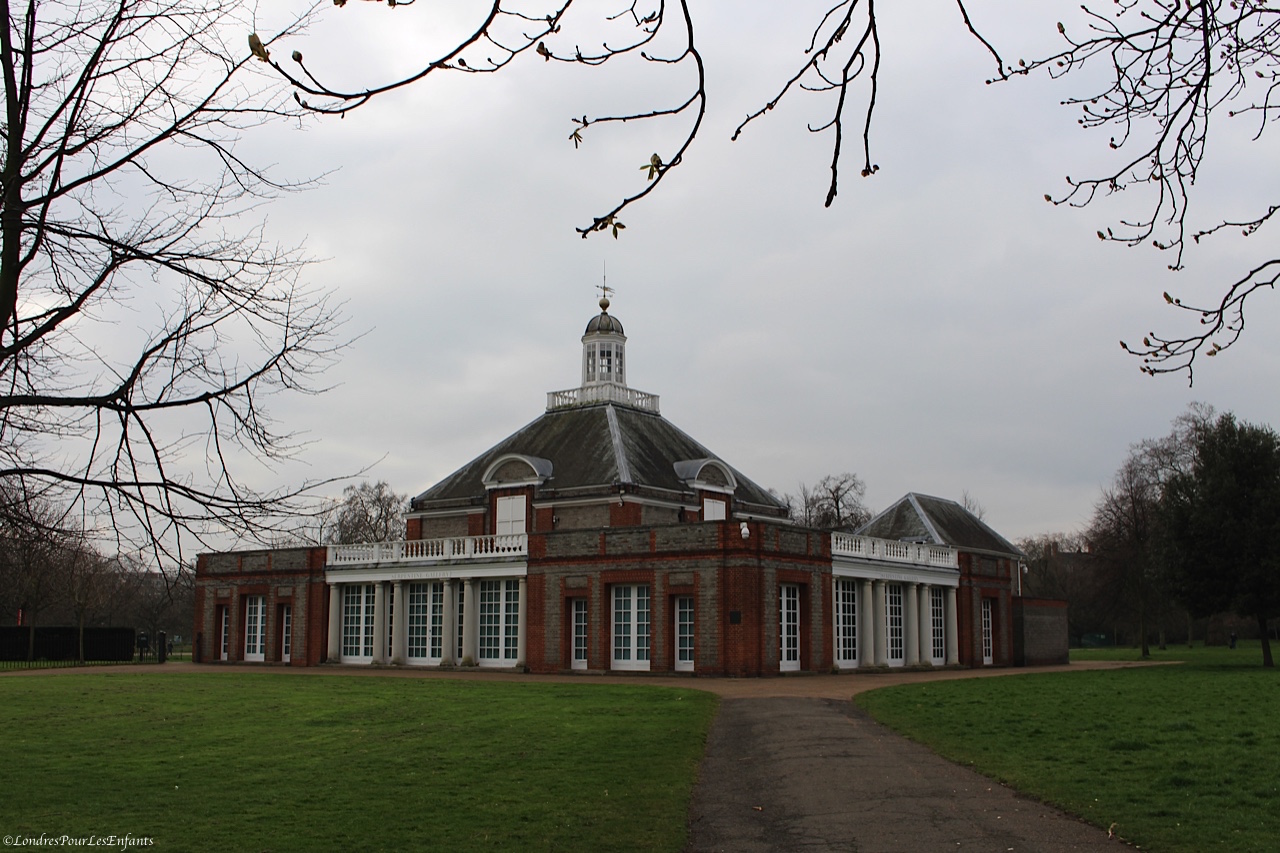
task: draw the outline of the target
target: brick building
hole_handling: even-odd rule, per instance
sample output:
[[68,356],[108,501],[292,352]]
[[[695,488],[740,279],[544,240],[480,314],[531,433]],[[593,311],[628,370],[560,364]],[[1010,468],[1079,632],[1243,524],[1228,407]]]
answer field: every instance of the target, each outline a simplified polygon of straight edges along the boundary
[[737,676],[894,666],[1009,665],[1014,661],[1012,616],[1020,555],[1007,541],[951,501],[910,494],[856,535],[800,528],[790,523],[785,504],[661,416],[658,396],[630,388],[626,380],[626,337],[606,298],[582,338],[581,384],[575,389],[550,393],[542,415],[410,501],[404,541],[202,555],[197,566],[196,622],[199,660],[500,667],[542,672],[585,670],[676,672]]

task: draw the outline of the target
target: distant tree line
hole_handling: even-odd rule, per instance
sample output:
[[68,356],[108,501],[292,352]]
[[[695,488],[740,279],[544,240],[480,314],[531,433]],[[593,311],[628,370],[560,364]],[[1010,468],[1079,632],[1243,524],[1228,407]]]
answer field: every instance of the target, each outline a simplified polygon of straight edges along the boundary
[[1272,619],[1280,614],[1280,439],[1272,428],[1240,422],[1230,413],[1217,414],[1211,406],[1193,404],[1173,422],[1169,435],[1136,443],[1096,503],[1087,529],[1067,534],[1043,534],[1019,542],[1029,561],[1028,587],[1032,594],[1068,600],[1071,640],[1078,645],[1094,633],[1139,646],[1145,658],[1153,641],[1164,649],[1171,635],[1192,640],[1198,622],[1231,614],[1247,621],[1238,624],[1261,637],[1264,666],[1274,665],[1269,640]]
[[29,629],[27,649],[34,653],[37,626],[73,626],[80,629],[80,659],[84,659],[83,630],[90,627],[131,627],[155,637],[162,630],[170,636],[190,637],[193,623],[194,591],[193,574],[187,566],[167,573],[149,571],[142,559],[101,550],[83,531],[75,529],[72,520],[37,498],[21,501],[8,498],[8,510],[0,518],[0,625],[21,625]]

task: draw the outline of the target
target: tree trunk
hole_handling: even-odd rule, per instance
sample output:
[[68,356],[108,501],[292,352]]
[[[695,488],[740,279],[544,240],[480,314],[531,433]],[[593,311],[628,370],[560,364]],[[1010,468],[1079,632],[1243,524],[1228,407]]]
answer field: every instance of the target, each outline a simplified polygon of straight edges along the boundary
[[1188,649],[1193,649],[1193,633],[1194,621],[1190,612],[1188,610],[1187,617],[1187,645]]
[[1268,617],[1265,613],[1259,612],[1257,616],[1259,626],[1264,667],[1274,667],[1274,663],[1270,644],[1270,640],[1268,632]]
[[1146,615],[1145,608],[1145,590],[1141,575],[1139,575],[1138,610],[1138,624],[1140,636],[1141,652],[1141,658],[1145,660],[1150,658],[1150,650],[1147,633]]

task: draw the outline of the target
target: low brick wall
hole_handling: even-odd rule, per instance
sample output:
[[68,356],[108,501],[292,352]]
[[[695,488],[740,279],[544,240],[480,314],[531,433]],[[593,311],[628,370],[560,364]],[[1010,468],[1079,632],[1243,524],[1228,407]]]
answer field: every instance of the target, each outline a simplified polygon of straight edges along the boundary
[[1013,598],[1014,642],[1015,666],[1034,666],[1064,664],[1069,662],[1069,643],[1067,602],[1049,599]]

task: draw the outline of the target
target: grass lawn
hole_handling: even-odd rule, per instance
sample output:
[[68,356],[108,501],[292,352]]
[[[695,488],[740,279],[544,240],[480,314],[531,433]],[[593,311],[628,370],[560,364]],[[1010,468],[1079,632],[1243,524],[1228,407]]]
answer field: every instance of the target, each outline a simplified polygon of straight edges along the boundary
[[[948,757],[1105,828],[1112,826],[1126,840],[1153,851],[1273,851],[1280,848],[1280,671],[1262,669],[1259,644],[1242,642],[1238,650],[1171,648],[1157,659],[1188,661],[1179,665],[955,681],[881,689],[858,696],[855,701],[879,720]],[[1135,660],[1137,650],[1120,650]]]
[[0,827],[6,835],[150,835],[157,851],[484,850],[680,851],[685,839],[688,802],[717,699],[703,692],[639,686],[533,684],[393,678],[224,673],[167,675],[102,673],[0,679],[0,762],[7,780],[0,801]]

